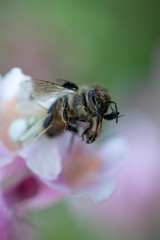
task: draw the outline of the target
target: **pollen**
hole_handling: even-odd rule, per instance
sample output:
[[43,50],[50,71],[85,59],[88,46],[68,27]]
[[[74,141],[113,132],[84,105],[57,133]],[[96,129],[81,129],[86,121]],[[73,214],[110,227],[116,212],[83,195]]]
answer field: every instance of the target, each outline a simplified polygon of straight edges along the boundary
[[19,146],[11,141],[8,134],[8,130],[12,122],[19,117],[19,115],[16,110],[17,100],[18,99],[14,99],[12,100],[7,102],[3,107],[3,110],[1,107],[0,112],[1,112],[0,125],[0,138],[9,149],[13,150],[17,150],[19,147]]

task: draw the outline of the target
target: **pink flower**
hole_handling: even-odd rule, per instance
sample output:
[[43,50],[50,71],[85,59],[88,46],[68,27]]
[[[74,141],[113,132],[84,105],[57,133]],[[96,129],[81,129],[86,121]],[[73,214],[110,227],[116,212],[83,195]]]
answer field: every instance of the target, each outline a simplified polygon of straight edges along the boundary
[[[25,103],[27,99],[19,90],[19,83],[25,79],[30,78],[24,75],[20,69],[13,69],[0,80],[0,89],[1,87],[0,98],[1,102],[0,111],[1,115],[0,124],[1,129],[0,134],[0,217],[0,237],[2,240],[17,239],[27,239],[31,239],[30,235],[32,230],[26,220],[25,215],[26,210],[34,208],[41,207],[51,204],[61,197],[63,193],[50,188],[34,175],[29,170],[26,166],[24,160],[20,155],[22,147],[12,140],[17,140],[20,135],[28,128],[28,121],[30,117],[30,113],[23,113],[21,117],[19,110],[17,111],[19,104]],[[18,121],[19,124],[16,130],[15,127]]]
[[1,214],[0,225],[1,239],[3,240],[16,239],[21,239],[22,235],[24,236],[24,239],[29,239],[30,234],[32,229],[29,230],[29,226],[26,222],[27,219],[25,219],[23,211],[19,208],[23,205],[22,202],[26,201],[30,198],[34,197],[36,194],[38,190],[38,185],[35,178],[30,177],[26,177],[26,178],[17,183],[16,185],[9,188],[3,189],[1,189],[2,194],[1,199],[0,210]]
[[[147,239],[147,235],[152,240],[152,235],[156,230],[159,235],[159,225],[160,203],[159,204],[160,196],[159,184],[160,174],[159,141],[159,136],[153,122],[145,117],[143,117],[134,113],[134,118],[128,111],[127,116],[132,116],[125,119],[118,125],[119,131],[124,138],[128,145],[128,151],[120,168],[112,173],[112,178],[116,180],[118,186],[108,201],[103,201],[103,204],[96,204],[83,197],[78,199],[70,198],[69,205],[72,213],[79,217],[82,222],[87,224],[89,221],[89,226],[94,224],[94,228],[101,228],[106,235],[106,238],[117,233],[118,237],[117,239],[128,239],[128,236],[132,236],[136,239]],[[103,189],[105,189],[103,184],[102,182]],[[106,151],[106,157],[108,152]]]
[[[38,106],[29,100],[29,96],[23,92],[20,88],[19,84],[23,81],[31,78],[23,74],[21,70],[16,68],[17,69],[13,69],[0,80],[0,86],[1,90],[2,90],[0,94],[1,104],[0,112],[2,117],[1,116],[0,123],[1,128],[0,137],[0,146],[2,146],[0,153],[0,166],[8,164],[12,162],[16,156],[21,156],[21,152],[23,151],[23,147],[18,144],[18,141],[22,134],[25,132],[41,118],[44,113],[44,110],[39,108]],[[52,148],[48,139],[44,137],[45,141],[44,142],[44,149],[45,149],[44,153],[47,159],[48,159],[47,155],[49,154],[49,158],[52,159],[52,162],[49,162],[50,166],[50,174],[52,178],[56,178],[60,171],[61,166],[60,165],[60,156],[57,147],[56,141],[52,140]],[[39,166],[44,172],[45,168],[45,164],[38,158],[42,155],[37,156],[37,160],[35,154],[34,161],[36,165],[38,161],[40,162]],[[34,145],[30,147],[35,149],[36,153],[38,145]],[[29,164],[27,165],[34,173],[34,166],[30,166]],[[12,84],[15,87],[11,88]]]
[[[52,152],[53,151],[55,155],[54,146],[54,141],[45,137],[38,140],[30,146],[26,148],[21,151],[21,155],[25,160],[28,167],[36,174],[48,185],[53,188],[58,188],[67,193],[71,192],[75,194],[86,194],[94,200],[100,202],[108,199],[112,194],[115,189],[116,185],[116,181],[112,177],[112,173],[114,169],[116,164],[121,162],[125,155],[127,151],[127,144],[124,138],[120,136],[116,136],[111,138],[103,143],[101,147],[95,144],[91,145],[87,145],[81,142],[79,138],[76,138],[73,146],[71,151],[68,151],[69,142],[70,138],[70,134],[65,134],[58,139],[58,143],[59,151],[61,158],[60,164],[56,162],[56,154],[53,159]],[[55,169],[58,169],[58,171],[54,177]],[[34,161],[37,159],[38,163]]]
[[150,82],[149,81],[142,85],[142,89],[139,89],[139,93],[135,91],[133,99],[128,100],[128,108],[130,109],[125,111],[125,116],[121,122],[120,120],[116,130],[126,139],[128,146],[128,151],[124,163],[119,170],[113,173],[113,178],[117,179],[118,185],[117,190],[109,200],[101,205],[91,204],[82,199],[77,202],[72,198],[71,201],[72,212],[78,213],[77,215],[90,222],[94,221],[95,225],[103,226],[103,229],[107,237],[113,234],[113,238],[118,235],[117,239],[131,239],[133,235],[133,239],[158,239],[159,233],[160,196],[160,189],[159,185],[160,177],[160,163],[159,150],[160,136],[159,132],[160,126],[160,113],[158,109],[159,104],[160,74],[160,53],[159,56],[159,60],[154,67],[154,73]]
[[47,206],[62,197],[62,193],[56,190],[52,190],[39,180],[35,175],[31,174],[25,166],[24,162],[21,158],[16,158],[10,165],[4,166],[0,168],[1,179],[0,186],[0,231],[2,240],[19,239],[27,239],[31,239],[32,234],[36,231],[33,226],[32,228],[32,223],[28,222],[27,218],[26,218],[25,214],[28,209],[43,208],[41,207]]
[[[146,220],[151,213],[152,209],[156,202],[156,199],[158,195],[158,190],[157,181],[159,173],[158,171],[159,165],[158,148],[159,150],[158,144],[159,140],[156,133],[156,129],[153,123],[146,118],[139,115],[136,121],[134,118],[134,123],[130,118],[130,121],[125,121],[125,125],[120,125],[121,131],[126,137],[130,149],[126,158],[126,162],[121,169],[121,171],[115,173],[114,178],[115,176],[119,184],[119,187],[116,192],[112,199],[106,204],[106,215],[108,215],[116,221],[125,224],[133,224],[137,225],[141,223],[145,223]],[[131,123],[132,129],[130,126]]]
[[115,221],[135,227],[145,226],[146,229],[155,224],[156,219],[159,214],[160,206],[159,199],[160,201],[160,189],[159,185],[160,175],[160,160],[159,153],[160,133],[159,135],[160,123],[159,101],[160,77],[160,49],[155,49],[157,50],[153,60],[153,68],[149,76],[151,81],[148,80],[134,93],[134,99],[130,101],[129,106],[130,111],[126,113],[127,119],[126,117],[118,124],[119,132],[126,137],[129,147],[129,152],[126,163],[120,171],[115,173],[115,177],[118,179],[119,187],[114,196],[106,206],[107,214],[109,214]]
[[[19,105],[25,106],[27,98],[22,93],[19,89],[19,84],[20,80],[15,80],[15,85],[18,84],[17,89],[15,86],[15,94],[8,94],[6,99],[2,94],[1,98],[3,99],[4,105],[3,109],[6,113],[3,119],[2,125],[8,121],[7,129],[9,129],[8,136],[6,136],[6,130],[2,136],[2,141],[1,143],[3,151],[0,152],[2,159],[0,165],[9,164],[17,157],[21,157],[25,162],[27,167],[42,180],[42,181],[53,189],[57,188],[64,192],[70,192],[87,194],[90,197],[99,202],[108,199],[112,194],[116,186],[116,182],[111,175],[112,165],[122,160],[127,151],[127,144],[124,138],[120,136],[114,137],[109,140],[105,141],[101,147],[95,144],[89,145],[83,143],[77,138],[71,152],[68,152],[68,143],[70,139],[70,135],[66,133],[55,139],[51,139],[44,135],[33,143],[25,147],[22,147],[17,144],[13,144],[14,141],[16,143],[23,133],[41,118],[43,114],[35,108],[35,105],[29,100],[27,104],[27,108],[23,107],[23,112],[19,111],[13,119],[14,113],[9,120],[8,115],[11,103],[14,98],[14,104],[12,108],[13,113]],[[8,89],[9,85],[9,76],[6,81],[4,76],[3,80],[6,84],[4,89]],[[26,78],[19,69],[21,76],[21,82]],[[13,69],[10,74],[10,81],[12,81]]]

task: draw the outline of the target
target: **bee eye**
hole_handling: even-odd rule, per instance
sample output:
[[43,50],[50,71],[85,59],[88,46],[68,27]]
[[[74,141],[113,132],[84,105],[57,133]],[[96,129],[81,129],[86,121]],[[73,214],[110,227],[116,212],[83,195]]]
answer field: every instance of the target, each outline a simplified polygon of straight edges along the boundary
[[93,90],[90,90],[88,93],[88,99],[93,106],[96,107],[95,94]]

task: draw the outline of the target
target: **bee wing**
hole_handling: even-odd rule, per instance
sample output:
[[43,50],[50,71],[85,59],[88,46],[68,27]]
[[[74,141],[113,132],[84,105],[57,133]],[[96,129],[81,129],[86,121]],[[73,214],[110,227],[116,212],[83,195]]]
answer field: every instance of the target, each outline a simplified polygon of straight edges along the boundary
[[40,120],[27,131],[20,137],[19,143],[23,145],[23,146],[27,145],[31,143],[37,139],[51,127],[51,125],[50,125],[46,128],[45,129],[43,125],[45,120],[47,116],[46,116]]
[[45,100],[56,97],[61,97],[69,93],[73,93],[75,90],[72,89],[65,84],[60,84],[47,81],[43,80],[37,80],[33,79],[35,80],[29,80],[23,81],[20,85],[22,89],[31,94],[32,97],[41,100]]

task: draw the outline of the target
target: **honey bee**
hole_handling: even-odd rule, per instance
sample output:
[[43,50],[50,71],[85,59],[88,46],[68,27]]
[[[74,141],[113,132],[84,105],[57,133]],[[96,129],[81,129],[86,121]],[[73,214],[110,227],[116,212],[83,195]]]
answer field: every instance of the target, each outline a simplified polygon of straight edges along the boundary
[[[65,131],[69,131],[76,135],[81,134],[80,135],[83,141],[87,143],[93,143],[96,139],[99,134],[102,127],[102,123],[103,119],[107,120],[111,120],[115,119],[117,124],[120,112],[118,110],[116,102],[111,100],[111,96],[108,90],[104,85],[96,84],[91,87],[83,86],[79,88],[76,84],[66,80],[59,79],[55,82],[51,82],[42,80],[27,80],[21,83],[21,87],[26,91],[30,93],[32,97],[40,101],[51,100],[56,97],[47,111],[47,115],[38,122],[28,130],[28,132],[23,135],[20,140],[22,143],[26,143],[36,139],[44,133],[51,137],[55,137],[61,134]],[[80,129],[84,130],[80,134]]]

